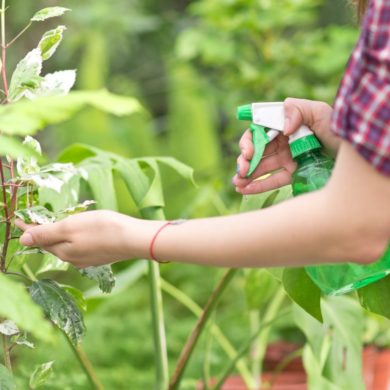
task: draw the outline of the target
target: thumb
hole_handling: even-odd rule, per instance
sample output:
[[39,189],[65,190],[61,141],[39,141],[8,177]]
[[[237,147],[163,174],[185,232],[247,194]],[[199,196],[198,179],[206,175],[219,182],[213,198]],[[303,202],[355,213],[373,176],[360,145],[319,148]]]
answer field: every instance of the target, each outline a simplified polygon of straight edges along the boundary
[[284,112],[285,120],[284,135],[290,135],[296,131],[301,125],[306,124],[309,128],[312,121],[312,117],[310,109],[310,104],[308,100],[302,99],[287,98],[284,102]]
[[41,225],[27,229],[24,233],[20,238],[20,243],[25,246],[31,246],[44,247],[51,246],[63,241],[62,236],[61,238],[59,223],[49,224]]

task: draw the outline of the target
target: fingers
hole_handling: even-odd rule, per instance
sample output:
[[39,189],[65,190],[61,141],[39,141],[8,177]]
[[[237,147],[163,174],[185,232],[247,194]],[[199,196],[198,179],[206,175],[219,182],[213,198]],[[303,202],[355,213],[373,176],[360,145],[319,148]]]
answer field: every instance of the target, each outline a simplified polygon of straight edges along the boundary
[[276,173],[266,178],[261,180],[257,180],[250,182],[251,183],[244,187],[237,187],[236,190],[243,195],[248,195],[261,193],[265,192],[282,187],[291,183],[291,174],[287,170],[283,170]]
[[37,225],[30,224],[26,224],[23,220],[19,219],[16,219],[15,221],[15,225],[20,229],[24,231],[35,226]]
[[37,246],[45,248],[61,243],[66,241],[64,235],[63,227],[62,222],[57,222],[57,223],[41,225],[37,226],[33,226],[18,222],[18,226],[25,230],[24,234],[20,237],[20,243],[25,246]]
[[244,133],[240,140],[239,145],[241,152],[242,156],[247,160],[251,160],[253,156],[254,150],[253,144],[252,141],[252,134],[251,132],[248,128]]

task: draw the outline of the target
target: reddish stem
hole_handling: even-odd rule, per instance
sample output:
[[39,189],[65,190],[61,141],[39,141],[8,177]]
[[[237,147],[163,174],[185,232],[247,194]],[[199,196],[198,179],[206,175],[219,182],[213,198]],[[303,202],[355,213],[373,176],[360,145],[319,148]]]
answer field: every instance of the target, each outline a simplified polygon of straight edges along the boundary
[[9,212],[7,200],[7,194],[5,186],[5,177],[3,163],[0,157],[0,177],[2,185],[2,192],[4,207],[4,215],[6,219],[6,225],[4,241],[1,255],[0,260],[0,271],[5,273],[6,269],[6,257],[8,249],[9,240],[11,233],[11,224],[9,216]]

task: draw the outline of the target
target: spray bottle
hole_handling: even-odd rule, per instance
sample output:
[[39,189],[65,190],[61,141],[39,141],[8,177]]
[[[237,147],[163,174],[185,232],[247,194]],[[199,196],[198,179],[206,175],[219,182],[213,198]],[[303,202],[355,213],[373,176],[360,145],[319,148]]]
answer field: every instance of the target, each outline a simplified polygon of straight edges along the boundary
[[[326,155],[321,144],[312,131],[307,126],[303,125],[288,139],[292,156],[298,166],[292,177],[292,187],[294,196],[320,189],[324,187],[331,175],[334,164],[333,160]],[[360,265],[349,263],[333,265],[309,266],[305,268],[310,277],[325,294],[332,295],[340,295],[358,289],[376,281],[390,274],[390,247],[380,260],[369,265]],[[238,107],[237,116],[239,120],[251,121],[250,129],[252,133],[252,140],[254,147],[254,154],[246,177],[252,174],[261,161],[266,145],[278,136],[284,130],[284,111],[282,101],[272,103],[255,103]]]

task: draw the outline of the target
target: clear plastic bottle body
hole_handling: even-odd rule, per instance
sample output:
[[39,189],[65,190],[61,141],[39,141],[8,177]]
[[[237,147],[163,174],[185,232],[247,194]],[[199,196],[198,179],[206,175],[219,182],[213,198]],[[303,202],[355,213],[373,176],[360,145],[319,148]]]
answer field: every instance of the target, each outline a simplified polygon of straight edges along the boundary
[[[386,252],[380,260],[369,265],[360,265],[353,263],[347,263],[335,265],[331,265],[311,266],[305,267],[306,271],[311,278],[320,288],[325,294],[332,295],[340,295],[358,289],[376,281],[390,274],[390,246]],[[306,152],[295,158],[298,166],[292,177],[293,196],[296,196],[322,188],[327,182],[331,175],[334,163],[333,160],[324,155],[320,148]]]

